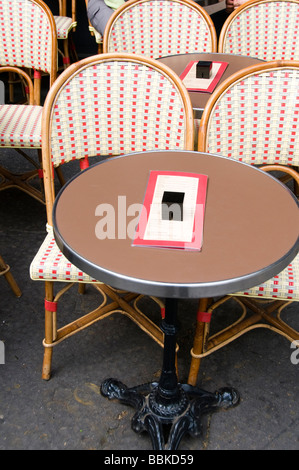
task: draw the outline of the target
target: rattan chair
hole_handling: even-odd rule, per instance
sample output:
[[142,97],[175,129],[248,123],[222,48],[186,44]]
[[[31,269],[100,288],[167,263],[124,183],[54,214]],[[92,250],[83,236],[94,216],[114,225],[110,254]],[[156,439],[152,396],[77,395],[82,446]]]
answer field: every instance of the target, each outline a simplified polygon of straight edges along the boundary
[[[125,313],[162,346],[163,342],[162,331],[139,311],[131,306],[130,301],[136,298],[135,294],[117,292],[80,271],[63,256],[55,242],[52,225],[52,211],[55,195],[53,176],[53,168],[79,158],[81,169],[88,167],[88,159],[94,156],[109,156],[156,149],[193,149],[193,116],[191,102],[187,91],[178,78],[171,70],[153,60],[135,55],[114,53],[93,56],[71,65],[59,77],[48,94],[44,107],[42,134],[42,149],[48,226],[46,239],[31,264],[30,271],[31,279],[45,282],[45,328],[43,378],[50,379],[53,346],[91,324],[115,312]],[[92,284],[102,293],[103,301],[96,310],[58,329],[56,325],[56,315],[58,299],[74,283]],[[63,288],[54,296],[54,285]],[[106,304],[107,295],[113,302]],[[160,118],[157,122],[158,108],[160,112]]]
[[218,52],[239,54],[255,57],[268,61],[283,59],[288,60],[292,59],[299,60],[299,0],[250,0],[239,7],[228,17],[221,30],[219,41]]
[[145,55],[154,59],[164,56],[175,54],[198,52],[217,52],[217,39],[214,25],[210,17],[201,6],[190,0],[129,0],[116,10],[109,20],[105,29],[103,41],[103,52],[125,52]]
[[[275,176],[279,175],[281,171],[293,177],[298,184],[299,174],[293,167],[299,167],[299,139],[298,124],[299,88],[299,61],[275,61],[247,68],[228,79],[211,96],[203,113],[199,134],[198,150],[229,157],[253,165],[257,165],[266,171],[276,171]],[[188,380],[191,385],[196,383],[201,358],[213,353],[245,333],[255,328],[265,327],[282,335],[291,341],[299,340],[299,332],[289,326],[280,319],[281,311],[292,302],[299,302],[299,255],[297,255],[289,266],[276,276],[262,284],[243,292],[233,293],[211,304],[211,300],[203,299],[200,302],[190,370]],[[232,298],[241,308],[241,318],[232,325],[210,337],[209,333],[211,317],[217,324],[217,307]],[[279,208],[276,221],[279,225]]]
[[[0,16],[2,20],[0,43],[0,71],[5,71],[11,74],[18,74],[27,84],[30,97],[29,105],[5,104],[0,105],[0,148],[12,148],[12,160],[16,158],[15,150],[33,165],[34,169],[21,175],[16,174],[0,165],[0,190],[16,187],[24,191],[38,200],[44,202],[43,185],[41,180],[41,191],[35,187],[32,180],[37,175],[42,177],[40,162],[37,162],[23,150],[26,149],[41,149],[41,117],[42,113],[41,100],[41,73],[46,72],[49,76],[49,83],[51,87],[57,77],[57,43],[55,23],[50,9],[40,0],[14,0],[8,1],[0,0]],[[33,85],[29,74],[34,69]],[[15,66],[11,70],[6,66]],[[24,72],[28,69],[28,74]]]
[[[78,60],[74,44],[71,38],[71,33],[75,31],[77,26],[76,9],[76,0],[71,0],[71,3],[67,0],[58,0],[59,4],[59,15],[54,15],[57,33],[57,39],[62,41],[63,45],[63,51],[64,52],[60,51],[62,55],[64,68],[68,67],[70,63]],[[68,16],[68,3],[71,7],[71,16]],[[73,55],[73,60],[70,59]]]

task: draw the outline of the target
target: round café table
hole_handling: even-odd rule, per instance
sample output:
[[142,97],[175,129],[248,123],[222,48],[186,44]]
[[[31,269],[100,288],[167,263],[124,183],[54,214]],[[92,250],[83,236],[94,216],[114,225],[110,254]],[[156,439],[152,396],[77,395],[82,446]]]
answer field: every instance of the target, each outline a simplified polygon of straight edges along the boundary
[[[109,398],[115,398],[134,407],[136,412],[132,420],[132,427],[135,432],[147,431],[151,438],[153,449],[177,449],[182,438],[187,433],[197,436],[200,429],[200,417],[203,412],[236,405],[239,400],[239,393],[233,388],[225,388],[212,393],[187,384],[178,383],[175,365],[178,299],[213,297],[249,288],[271,278],[286,267],[298,252],[299,215],[297,199],[283,184],[268,174],[252,166],[224,157],[197,152],[173,150],[136,153],[106,160],[92,166],[70,180],[61,190],[56,199],[53,210],[55,238],[60,249],[73,264],[95,278],[116,288],[165,298],[165,316],[161,328],[164,333],[164,347],[162,373],[158,382],[128,388],[117,379],[106,379],[101,386],[102,394]],[[143,203],[150,170],[162,171],[191,172],[208,176],[203,232],[203,242],[201,251],[179,249],[132,246],[132,238],[126,230],[134,218],[128,208]],[[96,228],[104,209],[113,208],[114,220],[106,236],[99,237]],[[118,220],[125,215],[127,224],[118,228]],[[165,438],[165,428],[169,433]]]
[[[244,68],[264,62],[263,60],[253,57],[234,54],[216,53],[192,53],[188,54],[180,54],[162,57],[157,60],[168,66],[170,68],[179,76],[181,75],[189,63],[193,61],[211,61],[224,62],[228,63],[227,67],[216,86],[216,88],[225,80],[235,73]],[[196,118],[200,118],[202,112],[211,94],[207,92],[189,91],[191,101]]]

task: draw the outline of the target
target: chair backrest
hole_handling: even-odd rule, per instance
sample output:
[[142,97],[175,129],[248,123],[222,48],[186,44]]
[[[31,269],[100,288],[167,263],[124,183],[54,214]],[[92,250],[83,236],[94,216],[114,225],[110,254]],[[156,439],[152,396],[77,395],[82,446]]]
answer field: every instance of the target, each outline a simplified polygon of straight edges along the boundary
[[73,22],[76,22],[76,0],[71,0],[71,2],[68,0],[58,0],[59,4],[59,15],[64,16],[68,16],[68,4],[72,5],[71,6],[71,17]]
[[40,77],[39,72],[44,72],[50,75],[50,85],[54,84],[57,74],[57,42],[55,21],[49,8],[42,0],[0,0],[0,18],[1,24],[0,47],[0,66],[10,65],[23,68],[34,69]]
[[269,61],[282,59],[287,60],[293,59],[299,61],[299,0],[250,0],[239,7],[228,17],[222,28],[219,39],[218,52],[247,55]]
[[154,60],[136,55],[115,53],[92,56],[71,65],[60,75],[47,95],[43,110],[42,135],[42,150],[46,201],[47,205],[48,221],[51,221],[54,196],[52,165],[56,167],[72,160],[81,159],[81,168],[88,166],[88,157],[120,155],[133,152],[160,149],[183,149],[192,150],[194,141],[193,112],[189,94],[179,78],[168,68]]
[[116,10],[109,20],[106,26],[103,39],[103,52],[124,52],[140,54],[153,58],[157,58],[168,55],[197,52],[217,52],[217,39],[214,25],[210,17],[203,8],[191,0],[129,0]]
[[299,166],[299,61],[275,61],[249,67],[235,74],[221,84],[211,96],[205,108],[201,119],[198,137],[198,150],[212,153],[216,153],[255,165],[270,165]]

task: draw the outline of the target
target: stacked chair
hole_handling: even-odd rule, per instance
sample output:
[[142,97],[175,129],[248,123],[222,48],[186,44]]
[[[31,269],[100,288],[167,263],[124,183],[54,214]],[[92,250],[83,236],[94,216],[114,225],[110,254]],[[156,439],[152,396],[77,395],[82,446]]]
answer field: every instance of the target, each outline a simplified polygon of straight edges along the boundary
[[[53,233],[52,210],[55,198],[55,188],[53,176],[53,167],[58,167],[79,160],[81,169],[87,168],[90,158],[96,155],[103,158],[138,151],[173,148],[193,150],[193,111],[189,95],[182,83],[168,68],[149,58],[128,54],[113,53],[93,56],[71,65],[60,75],[51,89],[44,104],[42,135],[42,149],[47,215],[47,234],[43,243],[31,264],[30,273],[32,279],[43,282],[45,286],[45,326],[43,378],[50,379],[53,347],[79,331],[115,312],[126,314],[162,346],[163,338],[161,330],[136,308],[132,307],[131,301],[137,298],[135,294],[125,292],[121,293],[80,271],[65,258],[56,244]],[[58,304],[63,307],[61,296],[73,285],[78,283],[82,285],[91,284],[102,294],[100,306],[92,312],[75,319],[70,323],[58,326],[58,321],[63,321],[63,312],[57,315]],[[158,102],[161,107],[161,119],[156,123],[156,113]],[[161,129],[170,128],[170,136],[166,136],[164,131],[157,133],[156,125]],[[178,127],[182,129],[180,136],[176,135]],[[134,86],[128,86],[134,79]],[[171,144],[165,144],[169,137]],[[58,292],[53,292],[57,286]]]
[[[233,158],[249,164],[259,166],[262,170],[274,172],[275,177],[284,173],[295,181],[294,186],[289,182],[291,190],[295,190],[299,180],[298,168],[299,164],[299,146],[298,117],[299,95],[299,61],[273,61],[244,69],[228,79],[212,94],[202,115],[198,141],[198,150]],[[201,359],[233,341],[254,328],[267,328],[281,335],[292,342],[299,339],[299,332],[284,322],[280,317],[282,310],[291,303],[299,301],[299,256],[297,255],[289,266],[276,276],[260,285],[243,292],[232,293],[214,302],[210,299],[202,299],[199,304],[195,337],[191,353],[192,357],[188,382],[193,385],[196,383]],[[217,318],[217,307],[232,299],[241,307],[241,316],[236,322],[210,337],[210,322]],[[276,221],[279,225],[279,210]]]

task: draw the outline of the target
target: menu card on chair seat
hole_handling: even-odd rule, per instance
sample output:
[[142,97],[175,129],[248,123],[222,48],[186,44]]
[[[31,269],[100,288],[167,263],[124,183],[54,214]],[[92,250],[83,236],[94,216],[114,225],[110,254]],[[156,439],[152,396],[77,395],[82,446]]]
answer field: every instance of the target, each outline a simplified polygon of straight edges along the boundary
[[[132,246],[141,246],[199,250],[202,248],[204,217],[208,176],[206,175],[185,172],[151,171],[149,177],[142,208],[139,218],[138,224]],[[170,198],[166,204],[165,199],[165,195]],[[179,194],[179,198],[175,197]]]

